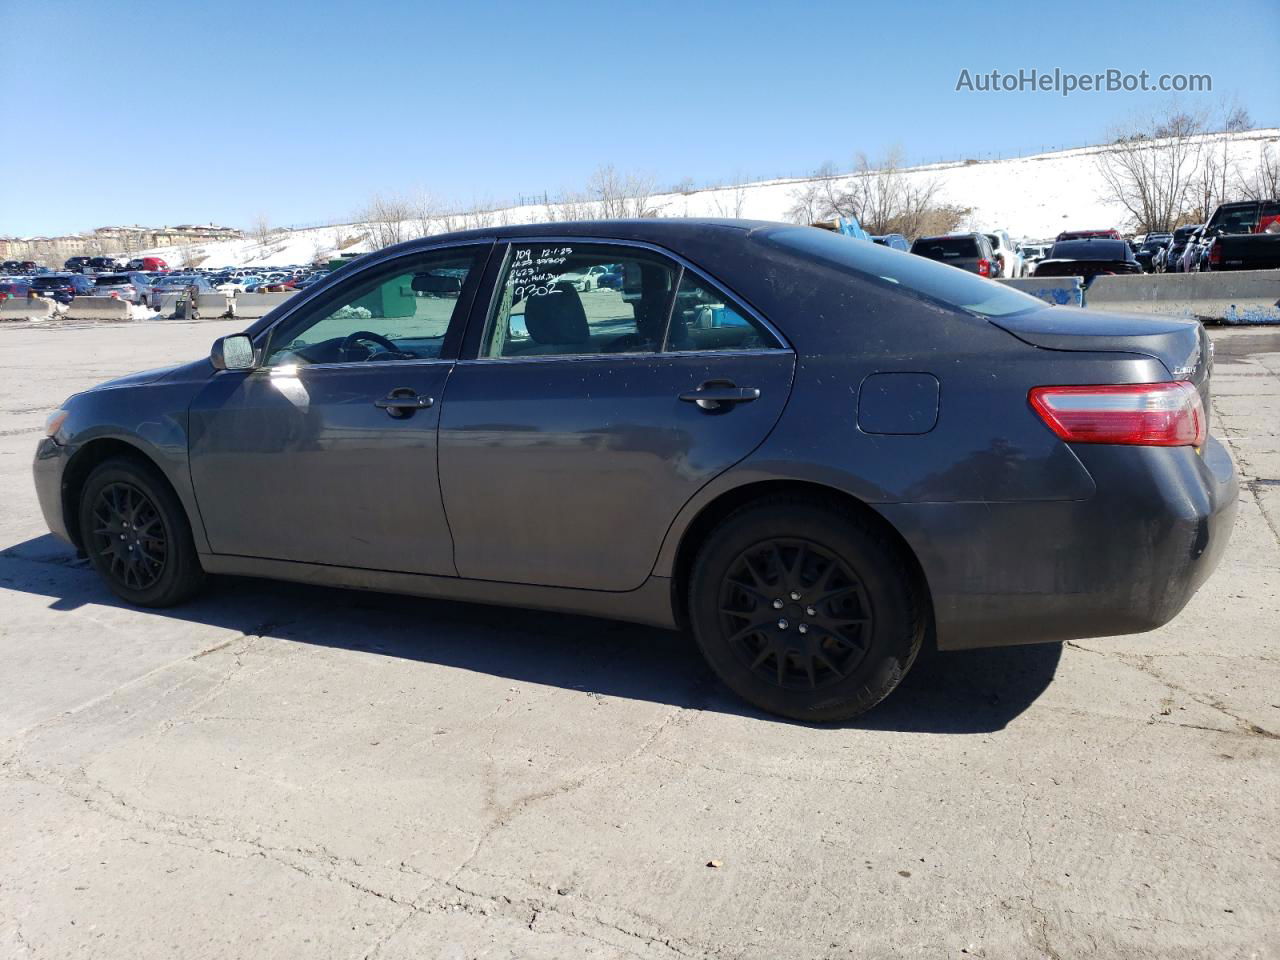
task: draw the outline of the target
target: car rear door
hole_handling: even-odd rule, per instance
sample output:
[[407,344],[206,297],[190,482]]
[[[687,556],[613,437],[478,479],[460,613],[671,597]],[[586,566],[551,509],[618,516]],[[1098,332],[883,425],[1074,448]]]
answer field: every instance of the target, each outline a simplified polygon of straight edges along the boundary
[[[449,379],[440,419],[440,484],[461,577],[621,592],[639,587],[652,570],[661,542],[677,512],[703,485],[757,448],[776,423],[788,398],[795,364],[794,353],[768,324],[701,275],[657,250],[569,240],[512,244],[497,274],[487,324],[468,334],[469,348]],[[621,290],[606,286],[583,291],[558,276],[585,272],[597,264],[621,275]]]
[[219,371],[191,405],[189,424],[191,474],[201,517],[213,553],[415,573],[454,575],[453,550],[438,487],[436,445],[441,400],[492,241],[396,257],[353,272],[261,334],[256,341],[263,365],[252,372]]

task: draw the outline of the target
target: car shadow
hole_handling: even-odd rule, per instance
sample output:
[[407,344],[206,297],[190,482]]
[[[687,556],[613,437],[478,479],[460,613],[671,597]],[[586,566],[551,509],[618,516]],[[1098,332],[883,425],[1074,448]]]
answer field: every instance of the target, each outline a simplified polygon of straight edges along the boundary
[[[531,683],[746,717],[773,723],[790,723],[742,703],[714,678],[690,638],[672,631],[589,617],[235,577],[214,577],[198,598],[178,608],[148,611],[149,615],[293,641],[435,664]],[[1053,678],[1062,652],[1059,643],[958,652],[925,651],[894,694],[868,715],[836,727],[884,731],[945,734],[989,733],[1003,728],[1038,699]],[[0,587],[51,597],[50,610],[71,612],[85,605],[127,607],[110,593],[88,566],[53,536],[44,536],[0,550],[0,558],[25,562],[29,569],[0,571]],[[66,576],[49,576],[45,564],[69,568]]]

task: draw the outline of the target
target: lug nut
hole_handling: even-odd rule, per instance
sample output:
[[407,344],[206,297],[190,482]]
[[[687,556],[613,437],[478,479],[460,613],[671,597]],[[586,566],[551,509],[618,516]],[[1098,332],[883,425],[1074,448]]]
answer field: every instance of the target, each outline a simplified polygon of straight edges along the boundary
[[798,632],[805,635],[808,631],[808,625],[802,622],[798,627]]
[[798,601],[801,597],[801,596],[798,592],[792,591],[790,594],[790,599],[794,601]]
[[788,629],[789,625],[789,621],[784,618],[778,620],[777,625],[780,630],[784,630]]
[[772,605],[774,609],[782,609],[784,605],[784,602],[781,598],[773,600]]
[[812,606],[808,606],[806,609],[806,614],[812,616],[816,614],[816,609]]

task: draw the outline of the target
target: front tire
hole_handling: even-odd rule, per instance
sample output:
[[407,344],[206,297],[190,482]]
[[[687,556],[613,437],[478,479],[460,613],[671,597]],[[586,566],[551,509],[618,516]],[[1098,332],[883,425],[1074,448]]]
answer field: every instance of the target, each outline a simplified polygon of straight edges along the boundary
[[862,518],[836,505],[789,498],[769,498],[738,509],[710,534],[694,561],[690,587],[689,618],[694,637],[713,671],[734,693],[765,711],[809,723],[849,720],[871,709],[895,689],[917,657],[925,631],[927,608],[916,577],[900,548]]
[[82,545],[96,571],[117,596],[136,606],[167,607],[186,601],[202,586],[204,575],[197,556],[186,514],[176,495],[155,468],[130,458],[112,458],[101,463],[90,473],[80,495],[79,520]]

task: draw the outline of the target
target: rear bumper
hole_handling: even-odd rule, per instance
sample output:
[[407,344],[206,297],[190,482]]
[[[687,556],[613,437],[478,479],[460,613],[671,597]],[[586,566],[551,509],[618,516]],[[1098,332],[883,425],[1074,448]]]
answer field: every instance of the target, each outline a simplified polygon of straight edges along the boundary
[[931,589],[940,649],[960,649],[1056,641],[1142,632],[1160,627],[1175,617],[1215,568],[1228,541],[1237,510],[1238,484],[1228,452],[1211,436],[1200,455],[1190,448],[1076,446],[1072,448],[1093,477],[1098,492],[1088,500],[1009,503],[945,503],[883,505],[878,508],[900,531],[917,554]]

